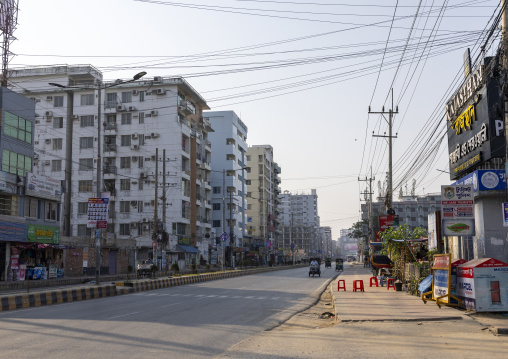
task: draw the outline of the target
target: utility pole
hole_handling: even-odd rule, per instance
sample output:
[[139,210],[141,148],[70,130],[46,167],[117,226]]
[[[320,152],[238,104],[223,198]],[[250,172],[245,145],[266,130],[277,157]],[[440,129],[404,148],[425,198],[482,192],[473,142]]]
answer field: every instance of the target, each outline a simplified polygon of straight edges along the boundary
[[155,187],[154,210],[154,227],[152,236],[153,244],[152,242],[153,250],[153,254],[154,264],[157,263],[157,247],[158,225],[158,148],[156,148],[155,169]]
[[[501,17],[502,39],[502,46],[503,56],[502,67],[505,72],[508,72],[508,32],[507,34],[508,26],[508,14],[506,10],[506,0],[501,0],[501,8],[503,12]],[[508,127],[508,116],[507,118],[508,110],[508,102],[507,104],[508,99],[506,95],[503,98],[504,115],[505,131]],[[506,137],[505,164],[505,169],[508,162],[508,134]]]
[[[166,149],[163,149],[163,160],[162,164],[163,168],[163,172],[162,197],[162,223],[163,225],[161,229],[162,243],[161,254],[161,258],[162,258],[162,249],[163,247],[166,252],[169,241],[169,236],[166,236],[166,231],[164,230],[166,222]],[[161,260],[161,268],[164,272],[167,268],[162,268],[163,263],[162,259]],[[168,238],[168,243],[166,243],[166,238]]]
[[380,114],[386,119],[384,115],[388,114],[388,125],[389,131],[388,135],[375,135],[373,131],[373,137],[377,137],[388,138],[389,149],[388,168],[388,181],[387,196],[386,203],[387,213],[391,215],[395,213],[392,208],[393,176],[392,163],[392,139],[397,138],[397,134],[392,136],[393,119],[393,115],[398,113],[398,105],[393,112],[393,88],[391,89],[392,103],[392,108],[385,112],[384,106],[382,107],[382,111],[377,112],[371,111],[369,106],[368,114]]
[[230,260],[231,266],[234,266],[234,262],[233,260],[234,256],[233,252],[234,244],[233,240],[234,240],[233,234],[234,236],[232,222],[233,215],[232,217],[233,212],[232,201],[232,191],[229,191],[229,207],[230,212],[229,223],[230,236],[229,240],[230,246]]
[[366,190],[363,192],[365,201],[368,202],[368,221],[369,231],[367,237],[366,249],[367,247],[368,249],[369,235],[372,241],[373,237],[374,239],[373,232],[373,223],[372,202],[372,198],[373,194],[372,189],[372,181],[376,179],[372,175],[372,167],[371,170],[371,175],[369,179],[368,180],[366,176],[365,179],[363,179],[358,178],[358,181],[362,181],[369,182],[369,191]]
[[[101,187],[102,178],[101,177],[102,173],[101,160],[101,128],[102,124],[101,117],[101,102],[102,84],[99,79],[97,84],[98,96],[98,106],[97,110],[98,114],[97,119],[97,154],[96,165],[97,169],[96,178],[96,193],[97,198],[102,198]],[[96,285],[100,285],[100,272],[102,263],[101,248],[101,243],[102,229],[98,228],[96,231],[96,235],[97,239],[96,244]]]
[[226,241],[222,240],[222,236],[225,232],[225,219],[226,221],[225,212],[225,169],[223,169],[222,172],[223,179],[222,194],[222,231],[221,235],[222,259],[221,263],[222,265],[222,270],[224,270],[224,264],[225,254],[224,252],[225,242]]

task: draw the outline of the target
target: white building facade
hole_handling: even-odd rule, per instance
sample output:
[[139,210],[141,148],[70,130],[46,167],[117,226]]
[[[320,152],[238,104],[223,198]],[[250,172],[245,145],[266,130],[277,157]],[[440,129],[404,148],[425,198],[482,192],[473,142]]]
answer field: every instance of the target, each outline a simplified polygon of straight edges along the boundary
[[[102,238],[104,245],[113,248],[135,243],[137,259],[157,256],[167,267],[172,259],[189,263],[208,259],[208,244],[211,233],[211,149],[207,134],[213,130],[201,113],[208,108],[205,101],[183,78],[155,77],[128,83],[117,82],[103,83],[102,74],[91,65],[83,66],[59,66],[21,69],[9,72],[13,89],[36,101],[35,151],[38,158],[34,163],[34,173],[48,176],[64,181],[65,189],[62,211],[62,234],[71,242],[91,242],[94,230],[87,228],[87,202],[89,197],[96,197],[97,190],[110,193],[110,210],[108,224]],[[97,188],[97,161],[102,165],[101,182]],[[52,86],[48,83],[57,84],[66,88]]]
[[[245,212],[247,204],[246,193],[246,160],[248,128],[233,111],[211,111],[204,114],[208,119],[214,131],[208,135],[213,148],[212,157],[212,173],[211,177],[212,195],[212,229],[215,234],[216,241],[230,248],[234,247],[238,257],[244,250],[244,244],[246,216]],[[220,235],[225,232],[229,236],[227,241],[220,240]],[[230,254],[226,257],[230,259]]]

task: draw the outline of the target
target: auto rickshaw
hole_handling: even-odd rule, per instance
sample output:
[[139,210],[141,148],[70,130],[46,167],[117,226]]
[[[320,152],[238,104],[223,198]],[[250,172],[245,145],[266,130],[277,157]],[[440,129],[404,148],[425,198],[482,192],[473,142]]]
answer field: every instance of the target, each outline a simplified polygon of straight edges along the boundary
[[325,268],[331,268],[331,258],[326,258],[325,261]]
[[336,258],[336,265],[335,270],[338,271],[343,271],[343,259],[340,258]]

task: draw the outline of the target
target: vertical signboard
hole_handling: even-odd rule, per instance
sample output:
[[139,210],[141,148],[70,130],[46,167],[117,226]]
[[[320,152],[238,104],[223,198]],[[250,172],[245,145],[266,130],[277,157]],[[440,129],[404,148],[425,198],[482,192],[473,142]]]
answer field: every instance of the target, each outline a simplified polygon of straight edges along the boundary
[[508,227],[508,203],[502,203],[503,221],[503,225],[504,227]]
[[469,185],[448,185],[446,186],[442,186],[441,191],[442,230],[442,234],[445,236],[475,236],[474,213],[474,193],[473,186]]
[[109,198],[88,198],[88,215],[87,228],[106,228],[107,226],[108,210]]

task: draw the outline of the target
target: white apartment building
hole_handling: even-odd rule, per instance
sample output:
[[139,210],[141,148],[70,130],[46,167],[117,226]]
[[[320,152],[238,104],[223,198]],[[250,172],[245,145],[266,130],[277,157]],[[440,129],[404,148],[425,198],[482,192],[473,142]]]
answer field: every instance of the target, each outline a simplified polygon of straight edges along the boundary
[[[98,190],[110,193],[110,209],[108,225],[102,240],[106,248],[119,248],[135,242],[137,259],[152,256],[153,243],[157,243],[157,256],[166,264],[171,260],[192,262],[208,258],[208,244],[211,233],[211,148],[207,133],[213,131],[207,119],[202,117],[202,111],[209,109],[205,101],[182,77],[146,77],[134,82],[103,82],[101,72],[89,65],[28,68],[10,71],[9,79],[13,89],[36,101],[35,150],[34,173],[48,176],[64,181],[65,189],[62,211],[62,238],[72,243],[91,244],[94,230],[87,228],[87,200],[97,194],[97,162],[102,165],[102,179]],[[54,87],[50,82],[66,88]]]
[[214,130],[209,136],[212,146],[212,173],[211,177],[212,195],[212,228],[218,241],[223,232],[228,234],[229,240],[221,242],[228,246],[241,247],[243,253],[245,231],[246,211],[246,166],[247,138],[248,128],[233,111],[213,111],[204,113]]
[[278,197],[282,203],[281,210],[282,227],[281,230],[285,243],[290,243],[294,245],[293,250],[298,253],[301,258],[305,258],[321,252],[320,219],[318,214],[317,193],[316,189],[312,189],[310,194],[306,194],[302,193],[292,194],[287,191]]

